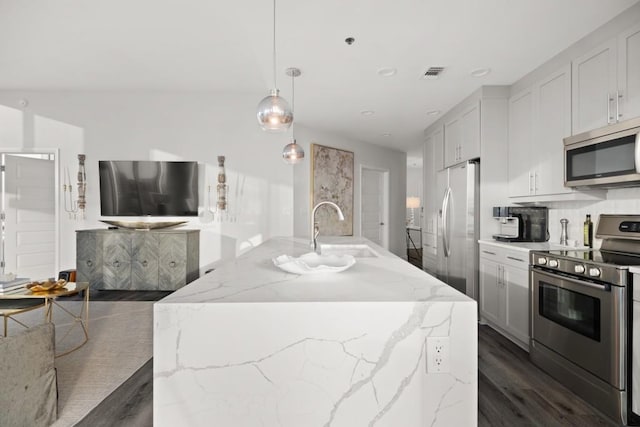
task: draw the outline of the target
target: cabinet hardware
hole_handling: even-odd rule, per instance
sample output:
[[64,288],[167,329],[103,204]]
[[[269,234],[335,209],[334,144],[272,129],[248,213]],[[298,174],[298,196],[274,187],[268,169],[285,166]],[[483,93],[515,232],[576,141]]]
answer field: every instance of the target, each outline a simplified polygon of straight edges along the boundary
[[86,263],[86,265],[90,267],[93,266],[93,262],[91,260],[87,260]]
[[117,268],[121,265],[120,264],[118,260],[116,260],[113,262],[113,266]]
[[176,262],[175,261],[171,261],[170,263],[169,261],[169,265],[170,267],[174,267],[176,266]]
[[481,252],[491,255],[496,255],[496,253],[495,252],[491,252],[486,250],[484,250]]
[[611,103],[614,99],[613,98],[609,93],[607,96],[607,113],[608,119],[607,124],[611,124],[613,120],[613,118],[611,114]]
[[512,260],[520,262],[524,262],[524,260],[522,259],[517,258],[509,256],[507,256],[507,258]]
[[620,110],[619,105],[623,95],[619,91],[616,92],[617,97],[616,104],[616,112],[617,120],[619,121],[622,117],[622,113],[620,113]]
[[142,265],[143,267],[147,267],[148,263],[145,259],[142,263]]

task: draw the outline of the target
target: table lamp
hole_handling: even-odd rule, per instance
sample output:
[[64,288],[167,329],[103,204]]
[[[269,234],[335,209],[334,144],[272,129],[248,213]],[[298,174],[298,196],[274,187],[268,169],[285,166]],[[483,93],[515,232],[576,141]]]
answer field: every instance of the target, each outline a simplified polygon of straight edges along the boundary
[[411,215],[409,221],[409,225],[414,225],[414,209],[420,207],[420,198],[418,197],[407,197],[406,202],[406,207],[411,210]]

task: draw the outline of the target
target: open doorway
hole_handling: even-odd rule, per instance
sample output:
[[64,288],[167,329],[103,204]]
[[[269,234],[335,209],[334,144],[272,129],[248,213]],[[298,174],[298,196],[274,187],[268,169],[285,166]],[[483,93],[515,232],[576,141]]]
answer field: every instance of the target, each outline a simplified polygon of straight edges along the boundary
[[388,170],[373,168],[362,166],[361,171],[361,216],[360,214],[361,235],[386,249],[389,247],[389,174]]
[[40,150],[26,151],[0,151],[0,232],[0,273],[14,273],[21,277],[38,280],[56,276],[59,264],[59,255],[58,248],[59,230],[57,184],[58,157],[55,151]]

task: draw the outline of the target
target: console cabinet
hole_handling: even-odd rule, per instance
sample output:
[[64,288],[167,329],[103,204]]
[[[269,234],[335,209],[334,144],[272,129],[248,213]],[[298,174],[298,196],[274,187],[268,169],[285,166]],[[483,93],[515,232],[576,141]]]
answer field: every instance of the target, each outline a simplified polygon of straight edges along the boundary
[[76,232],[77,280],[89,282],[92,289],[111,290],[176,290],[199,277],[199,230],[128,230],[124,229],[110,230],[80,230]]

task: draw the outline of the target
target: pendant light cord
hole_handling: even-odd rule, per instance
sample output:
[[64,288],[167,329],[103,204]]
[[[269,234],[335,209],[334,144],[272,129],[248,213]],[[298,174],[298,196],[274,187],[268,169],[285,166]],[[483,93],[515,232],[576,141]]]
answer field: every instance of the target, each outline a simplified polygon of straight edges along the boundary
[[[291,111],[295,116],[295,91],[294,80],[296,76],[295,77],[295,72],[292,71],[291,75],[292,81],[292,95]],[[294,125],[294,122],[292,122],[291,125],[292,133],[292,137],[295,143]]]
[[273,29],[273,65],[274,85],[274,89],[277,89],[276,76],[276,0],[273,0],[273,24],[274,22]]

